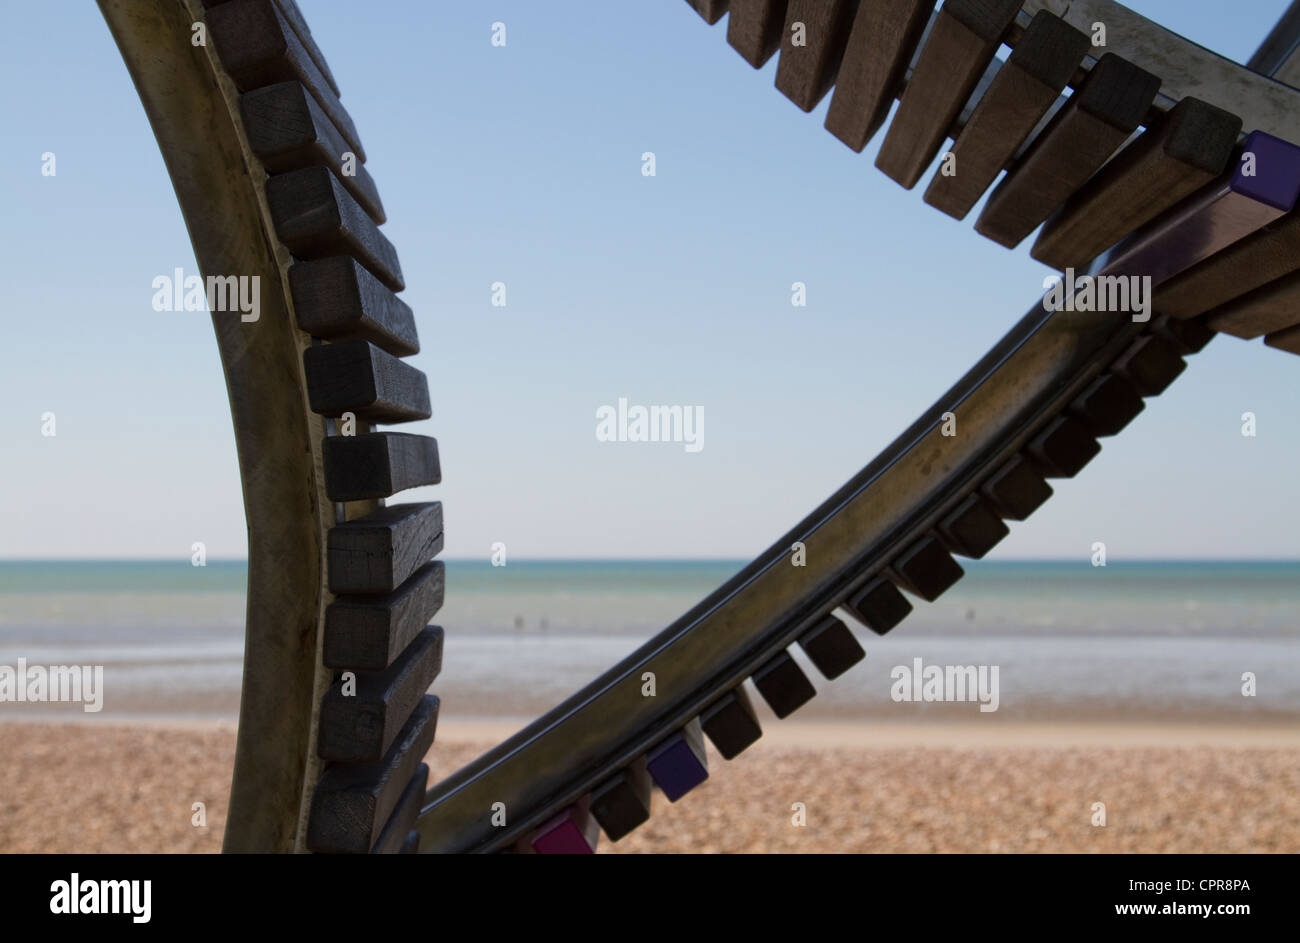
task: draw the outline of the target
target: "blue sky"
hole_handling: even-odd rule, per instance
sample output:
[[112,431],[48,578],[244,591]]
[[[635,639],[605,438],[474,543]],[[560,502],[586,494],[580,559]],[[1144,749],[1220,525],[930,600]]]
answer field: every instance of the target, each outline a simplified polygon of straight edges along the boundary
[[[418,319],[435,418],[407,429],[439,437],[446,484],[399,498],[445,500],[449,557],[483,557],[502,540],[513,558],[742,557],[757,553],[888,444],[1032,304],[1047,270],[1021,249],[1004,250],[928,207],[873,168],[875,143],[858,156],[821,129],[827,102],[806,116],[773,89],[775,62],[755,73],[681,0],[471,4],[301,1],[367,147]],[[6,146],[1,149],[8,335],[0,353],[5,502],[0,514],[0,557],[187,557],[198,539],[213,557],[243,556],[246,535],[223,378],[207,314],[152,311],[152,278],[196,266],[165,170],[140,105],[102,19],[88,4],[6,2],[0,87],[8,89]],[[1295,471],[1300,464],[1300,363],[1289,355],[1224,336],[1095,461],[996,551],[1001,558],[1086,558],[1097,539],[1116,557],[1300,557]],[[1147,0],[1139,10],[1235,59],[1246,59],[1286,5],[1284,0],[1252,0],[1225,17],[1220,1]],[[619,399],[703,407],[706,447],[596,442],[595,411]],[[792,282],[807,283],[808,307],[790,306]],[[1240,415],[1256,412],[1258,437],[1241,437]],[[491,307],[490,285],[507,283],[508,306]],[[506,48],[489,44],[493,21],[507,23]],[[40,176],[43,152],[57,154],[57,177]],[[40,436],[43,412],[57,414],[57,437]],[[656,153],[657,176],[640,174],[642,152]]]

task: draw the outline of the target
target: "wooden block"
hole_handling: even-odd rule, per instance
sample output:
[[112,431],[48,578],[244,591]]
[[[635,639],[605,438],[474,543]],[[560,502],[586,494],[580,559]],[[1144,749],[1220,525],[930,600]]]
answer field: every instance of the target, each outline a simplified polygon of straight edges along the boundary
[[747,694],[742,686],[738,686],[717,700],[702,712],[700,719],[702,728],[723,758],[727,760],[733,759],[763,736],[761,726]]
[[385,221],[385,214],[375,183],[366,168],[355,158],[348,164],[346,155],[352,151],[337,129],[304,86],[295,81],[279,83],[244,93],[240,99],[240,108],[250,145],[269,173],[276,174],[313,165],[327,166],[377,224]]
[[1019,244],[1093,175],[1140,125],[1160,86],[1160,79],[1110,52],[1100,59],[1081,86],[991,193],[974,227],[981,234],[1009,248]]
[[1047,477],[1072,478],[1100,451],[1100,445],[1081,421],[1069,416],[1059,416],[1051,421],[1045,429],[1029,442],[1028,451]]
[[1020,0],[947,0],[937,13],[874,165],[908,190],[913,187],[937,154],[951,128],[996,53],[1002,38],[1020,8]]
[[387,497],[409,488],[440,483],[441,479],[436,440],[430,437],[394,432],[383,432],[343,436],[329,436],[323,444],[326,491],[331,500],[341,502],[356,501]]
[[526,840],[530,850],[538,854],[594,854],[599,838],[599,825],[590,813],[588,797],[584,797],[580,801],[539,826]]
[[617,842],[649,819],[651,811],[651,782],[644,757],[640,757],[630,766],[604,782],[591,793],[590,807],[592,815],[611,841]]
[[850,629],[839,618],[828,614],[797,640],[798,644],[824,677],[831,680],[840,676],[865,657],[865,653]]
[[964,571],[937,539],[927,536],[915,542],[901,553],[891,566],[898,575],[902,586],[926,601],[933,602],[960,579]]
[[1157,321],[1153,330],[1165,339],[1183,355],[1186,356],[1199,353],[1217,334],[1205,324],[1203,319],[1184,320],[1166,316]]
[[[834,84],[859,0],[790,0],[787,9],[775,82],[777,88],[805,112],[812,110]],[[802,24],[803,45],[794,45],[798,24]]]
[[356,339],[366,340],[397,356],[406,356],[419,352],[419,343],[413,314],[410,307],[352,257],[341,255],[294,263],[289,271],[295,314],[300,328],[312,336],[333,340]]
[[1138,391],[1128,380],[1117,374],[1107,373],[1098,377],[1070,404],[1069,412],[1084,423],[1093,436],[1103,437],[1115,435],[1129,424],[1144,408],[1144,402]]
[[993,508],[989,501],[978,494],[971,494],[940,522],[936,530],[941,540],[950,551],[975,559],[983,558],[1003,537],[1009,535],[1009,529]]
[[1156,335],[1148,335],[1138,339],[1113,365],[1112,370],[1128,379],[1143,397],[1159,395],[1185,370],[1186,363],[1175,348],[1168,342]]
[[1158,310],[1180,319],[1192,318],[1210,311],[1300,269],[1300,212],[1293,211],[1275,222],[1236,242],[1175,278],[1155,288],[1154,307]]
[[310,29],[297,5],[295,0],[276,0],[280,12],[291,25],[303,46],[335,95],[342,95],[339,87],[323,55],[312,37]]
[[1300,355],[1300,326],[1294,326],[1265,336],[1264,343],[1268,346],[1295,354]]
[[826,129],[855,151],[860,152],[886,119],[933,9],[933,0],[899,0],[893,3],[869,1],[858,5],[843,54],[825,124]]
[[952,147],[952,174],[946,175],[941,170],[934,175],[923,197],[926,202],[958,220],[964,218],[1016,153],[1061,94],[1090,46],[1090,37],[1045,10],[1039,10],[981,98]]
[[753,683],[778,718],[785,718],[814,697],[816,692],[810,681],[787,652],[783,651],[759,668],[752,676]]
[[270,0],[233,0],[210,10],[206,17],[208,29],[221,62],[241,92],[286,81],[298,81],[307,88],[362,163],[366,156],[353,122],[343,107],[334,88],[277,4]]
[[416,835],[415,848],[418,848],[418,832],[411,831],[420,813],[428,783],[429,767],[422,762],[399,799],[397,805],[370,851],[371,854],[385,854],[406,853],[405,848],[410,835]]
[[989,478],[980,491],[989,498],[995,510],[1003,519],[1019,521],[1025,520],[1052,495],[1053,491],[1041,471],[1031,461],[1016,455]]
[[884,635],[904,619],[912,610],[912,605],[889,579],[879,576],[849,598],[845,606],[860,621],[879,635]]
[[675,802],[708,778],[707,759],[699,719],[694,719],[679,731],[665,740],[646,755],[646,766],[650,775],[671,803]]
[[1243,122],[1238,117],[1198,99],[1187,97],[1178,102],[1157,126],[1148,129],[1092,177],[1044,225],[1030,253],[1036,259],[1059,269],[1081,268],[1116,243],[1221,174],[1232,155]]
[[1111,275],[1135,275],[1148,278],[1158,290],[1155,300],[1159,309],[1163,287],[1207,260],[1276,221],[1291,210],[1300,196],[1300,148],[1264,132],[1250,132],[1223,174],[1099,256],[1089,269]]
[[313,793],[308,829],[307,844],[311,851],[364,854],[372,847],[434,739],[438,707],[438,697],[425,695],[382,760],[373,764],[332,764],[326,769]]
[[785,20],[787,0],[731,0],[727,32],[727,42],[754,68],[761,68],[780,47]]
[[345,694],[344,679],[335,680],[322,698],[318,739],[318,754],[322,759],[343,762],[376,762],[382,757],[442,667],[443,629],[431,625],[420,633],[390,667],[381,672],[355,672],[355,693]]
[[323,167],[307,167],[269,178],[265,187],[277,235],[299,259],[314,259],[335,255],[351,255],[394,292],[402,290],[404,283],[395,249],[357,202],[342,186],[330,171]]
[[382,671],[390,665],[442,606],[444,600],[445,568],[441,561],[430,561],[422,566],[394,592],[383,596],[337,596],[326,610],[321,661],[328,668],[364,671]]
[[443,542],[443,523],[441,502],[392,505],[381,508],[363,517],[334,526],[329,531],[327,539],[329,586],[331,592],[339,594],[390,594],[441,549]]
[[[1205,314],[1205,323],[1210,329],[1245,339],[1249,339],[1284,330],[1300,321],[1300,271],[1282,277],[1232,300]],[[1300,257],[1296,261],[1300,266]]]
[[318,414],[336,417],[347,411],[353,412],[357,418],[368,422],[391,423],[425,419],[431,415],[428,384],[424,373],[364,340],[344,340],[333,343],[312,345],[304,350],[304,365],[311,409]]
[[728,0],[686,0],[709,25],[713,25],[727,12]]

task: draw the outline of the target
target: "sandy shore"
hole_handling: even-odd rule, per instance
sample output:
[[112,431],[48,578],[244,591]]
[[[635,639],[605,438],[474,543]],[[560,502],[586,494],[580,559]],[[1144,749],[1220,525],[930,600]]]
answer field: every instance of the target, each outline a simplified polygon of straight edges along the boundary
[[[711,754],[711,780],[672,806],[657,793],[652,821],[616,846],[602,840],[601,851],[708,852],[1078,852],[1300,852],[1300,731],[1293,727],[1040,725],[810,724],[775,724],[761,743],[730,764]],[[0,852],[212,852],[219,850],[234,752],[233,726],[162,723],[133,725],[2,723],[0,732]],[[444,776],[519,726],[509,721],[445,724],[429,759],[435,776]],[[192,825],[194,802],[205,803],[206,826]],[[1091,825],[1097,801],[1106,805],[1106,827]],[[802,803],[806,825],[793,825],[795,803]]]

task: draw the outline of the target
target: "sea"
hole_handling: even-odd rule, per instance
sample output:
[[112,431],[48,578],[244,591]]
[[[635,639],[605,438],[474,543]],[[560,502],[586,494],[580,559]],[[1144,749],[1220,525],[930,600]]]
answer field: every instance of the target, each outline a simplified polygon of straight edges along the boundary
[[[962,562],[968,575],[935,604],[921,602],[897,629],[882,638],[858,627],[866,661],[833,683],[827,682],[795,651],[820,693],[797,716],[817,720],[1166,722],[1295,724],[1300,718],[1300,562],[1114,561],[1097,568],[1086,562]],[[0,665],[103,665],[103,709],[91,717],[77,704],[0,702],[0,719],[235,721],[239,712],[247,565],[242,561],[209,561],[205,567],[158,561],[0,561]],[[455,559],[447,563],[447,602],[434,621],[446,630],[443,669],[433,688],[442,698],[441,723],[536,717],[635,649],[743,567],[745,561],[512,561],[506,567]],[[997,710],[980,712],[975,700],[903,699],[900,685],[930,665],[997,668]]]

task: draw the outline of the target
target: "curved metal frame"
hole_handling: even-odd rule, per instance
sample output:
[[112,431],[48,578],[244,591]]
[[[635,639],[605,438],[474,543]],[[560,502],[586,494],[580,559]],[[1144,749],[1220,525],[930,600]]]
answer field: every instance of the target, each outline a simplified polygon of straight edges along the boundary
[[[903,544],[930,527],[995,464],[1021,449],[1030,436],[1143,329],[1107,314],[1048,313],[1038,304],[973,369],[874,461],[745,569],[632,655],[522,731],[432,789],[419,821],[422,851],[492,850],[503,847],[553,809],[570,802],[700,712],[717,694],[738,684],[759,664],[794,641],[813,621],[882,570]],[[287,278],[290,255],[275,237],[262,187],[265,174],[243,135],[236,91],[210,50],[189,44],[190,25],[204,18],[200,0],[99,0],[158,139],[202,271],[261,275],[264,283],[262,317],[254,323],[213,315],[230,398],[249,530],[248,619],[238,745],[225,850],[302,851],[311,790],[318,774],[315,746],[317,706],[330,676],[319,663],[323,611],[331,599],[325,580],[325,534],[340,512],[326,497],[321,456],[328,421],[310,412],[301,355],[312,339],[296,327]],[[1300,141],[1296,91],[1189,42],[1110,0],[1025,0],[1021,19],[1045,8],[1087,32],[1097,20],[1108,25],[1108,50],[1119,53],[1163,76],[1166,103],[1191,94],[1241,115],[1246,127]],[[508,828],[492,828],[489,810],[498,801],[512,809]],[[959,435],[942,436],[939,420],[949,410],[958,415]],[[786,553],[796,540],[806,546],[806,566],[790,566]],[[648,671],[656,675],[657,697],[641,696],[641,676]],[[378,505],[369,501],[347,509],[361,514]]]

